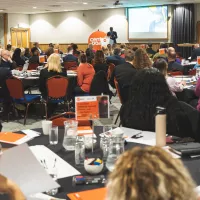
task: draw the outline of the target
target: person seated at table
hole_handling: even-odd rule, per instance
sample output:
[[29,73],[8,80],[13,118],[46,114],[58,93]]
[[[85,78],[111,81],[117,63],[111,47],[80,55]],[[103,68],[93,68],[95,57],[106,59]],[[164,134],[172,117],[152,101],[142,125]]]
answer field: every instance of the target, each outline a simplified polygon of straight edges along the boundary
[[147,46],[146,51],[150,58],[153,58],[156,53],[156,51],[154,51],[152,47],[152,43],[149,43]]
[[40,43],[36,42],[32,45],[35,47],[36,47],[40,55],[41,54],[44,52],[40,49],[39,44]]
[[80,53],[80,51],[78,51],[78,45],[73,43],[71,43],[71,45],[73,49],[73,55],[77,57],[79,57]]
[[16,65],[18,66],[22,66],[26,63],[25,62],[21,57],[21,49],[20,48],[16,48],[12,57],[12,60],[15,61]]
[[25,57],[25,50],[22,46],[21,51],[21,58],[25,61],[29,60],[29,58]]
[[176,97],[174,97],[169,89],[169,87],[163,74],[162,74],[155,68],[139,70],[133,79],[130,91],[130,97],[128,101],[122,107],[120,111],[120,116],[123,128],[124,127],[132,128],[145,131],[155,131],[155,119],[156,107],[158,106],[166,108],[167,120],[167,134],[176,136],[181,137],[189,137],[193,138],[200,143],[200,113],[195,109],[189,105],[183,102],[179,102]]
[[197,56],[200,56],[200,48],[199,44],[195,44],[194,47],[193,52],[192,50],[191,61],[196,61],[197,60]]
[[[26,199],[24,195],[18,186],[12,181],[0,174],[0,194],[2,194],[3,195],[3,194],[8,195],[8,199],[10,200],[24,200]],[[7,196],[2,196],[2,200],[3,198],[7,199],[6,197]],[[1,195],[0,196],[0,200],[1,199]]]
[[39,52],[37,48],[35,47],[34,46],[31,50],[32,55],[29,59],[29,63],[35,64],[39,64]]
[[75,89],[75,94],[76,96],[81,95],[83,95],[90,92],[90,89],[93,78],[95,74],[95,71],[92,65],[88,63],[87,62],[87,58],[85,54],[81,54],[80,59],[80,64],[77,70],[77,85],[78,85]]
[[168,55],[169,54],[172,53],[176,53],[176,57],[175,62],[179,63],[180,64],[181,64],[181,60],[177,57],[177,54],[174,47],[169,47],[167,50]]
[[69,45],[67,49],[67,55],[63,58],[63,62],[72,62],[73,61],[77,63],[78,65],[78,58],[77,57],[73,55],[73,49],[71,45]]
[[135,52],[133,63],[133,66],[137,69],[149,68],[152,67],[152,63],[147,54],[145,50],[141,49],[137,49]]
[[93,59],[94,59],[94,57],[95,53],[93,49],[93,45],[91,44],[89,44],[87,49],[86,50],[87,62],[91,64]]
[[195,191],[196,186],[190,175],[188,171],[184,166],[181,160],[173,158],[170,154],[161,148],[157,147],[147,147],[143,148],[139,147],[135,147],[125,152],[117,159],[114,170],[111,173],[108,178],[106,200],[171,200],[198,200],[198,195]]
[[156,68],[165,76],[166,80],[170,90],[174,96],[176,96],[175,92],[182,92],[186,83],[185,81],[181,81],[180,83],[177,83],[175,79],[172,77],[168,76],[167,70],[168,66],[167,62],[163,59],[158,59],[160,60],[157,60],[154,66]]
[[95,54],[94,61],[94,67],[95,73],[97,73],[102,70],[103,72],[104,70],[107,74],[108,68],[108,64],[106,62],[103,51],[101,50],[97,50]]
[[0,67],[4,67],[9,69],[10,70],[15,69],[16,67],[16,63],[12,61],[10,54],[11,53],[7,50],[2,50],[1,53],[0,63]]
[[48,57],[46,58],[50,57],[50,54],[51,56],[54,52],[54,48],[52,47],[50,47],[46,50],[45,55]]
[[41,93],[43,98],[45,99],[47,96],[47,94],[46,81],[53,76],[58,75],[65,76],[65,77],[67,76],[66,71],[64,73],[61,68],[60,57],[58,54],[54,53],[52,54],[51,54],[47,61],[47,67],[42,70],[41,69],[40,76],[39,81],[40,79],[39,89]]
[[54,50],[58,49],[56,50],[58,50],[58,54],[63,54],[63,53],[60,49],[60,48],[59,44],[55,44],[54,46]]
[[25,51],[24,56],[29,59],[31,57],[30,53],[29,48],[25,48]]
[[125,63],[125,59],[120,57],[121,53],[121,49],[119,48],[115,48],[113,52],[114,55],[112,56],[108,56],[106,60],[106,61],[108,64],[113,63],[115,66]]
[[115,80],[115,77],[119,85],[120,93],[120,94],[122,98],[124,104],[128,99],[129,97],[129,90],[133,79],[137,71],[137,70],[133,65],[134,56],[134,52],[131,50],[126,50],[125,53],[125,61],[127,61],[123,64],[116,66],[114,69],[109,82],[112,87],[115,88],[114,78]]
[[169,52],[168,55],[168,72],[171,71],[183,71],[183,66],[180,64],[176,62],[176,53],[174,52]]
[[[153,61],[155,62],[159,56],[160,59],[162,57],[163,58],[167,58],[168,57],[167,52],[168,45],[165,43],[161,43],[160,46],[160,48],[159,48],[157,53],[153,56]],[[159,51],[159,49],[165,49],[165,53],[164,54],[160,54]]]

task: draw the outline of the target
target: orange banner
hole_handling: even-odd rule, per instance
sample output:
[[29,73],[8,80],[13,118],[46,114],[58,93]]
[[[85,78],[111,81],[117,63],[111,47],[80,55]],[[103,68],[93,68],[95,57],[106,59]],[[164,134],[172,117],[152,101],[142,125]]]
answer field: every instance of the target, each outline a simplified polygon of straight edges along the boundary
[[107,34],[105,32],[99,31],[95,31],[97,32],[93,32],[89,37],[88,40],[88,44],[93,44],[93,49],[96,50],[101,50],[102,48],[102,39],[105,38],[106,40]]
[[197,64],[200,65],[200,56],[197,56]]
[[39,56],[39,63],[44,63],[45,61],[45,56]]
[[159,49],[159,54],[161,55],[165,54],[165,49],[163,48],[164,49]]

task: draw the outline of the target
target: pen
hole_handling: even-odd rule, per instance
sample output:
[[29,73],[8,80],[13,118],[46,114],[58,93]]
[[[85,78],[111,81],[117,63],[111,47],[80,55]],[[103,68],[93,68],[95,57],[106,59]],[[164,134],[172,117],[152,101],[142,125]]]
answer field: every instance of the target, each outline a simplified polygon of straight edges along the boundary
[[45,159],[44,158],[44,162],[43,160],[45,168],[48,169],[48,167],[47,167]]
[[53,169],[55,167],[57,159],[55,158]]
[[140,132],[135,135],[130,138],[138,138],[138,136],[141,137],[140,134],[142,134],[142,132]]

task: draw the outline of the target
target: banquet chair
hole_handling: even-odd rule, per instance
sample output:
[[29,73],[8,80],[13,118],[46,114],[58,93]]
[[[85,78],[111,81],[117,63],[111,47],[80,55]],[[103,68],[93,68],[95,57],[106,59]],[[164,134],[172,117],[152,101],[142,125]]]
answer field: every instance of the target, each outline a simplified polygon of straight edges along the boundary
[[[117,81],[115,77],[114,82],[116,88],[117,94],[120,100],[120,103],[123,104],[122,98],[120,94],[120,90],[118,81]],[[119,118],[120,114],[120,113],[121,107],[118,113],[117,117],[114,123],[115,124],[116,124]],[[121,119],[120,122],[119,127],[121,124]],[[122,105],[121,104],[121,106],[122,106]]]
[[114,70],[115,66],[113,63],[110,63],[108,68],[107,77],[108,82],[109,81]]
[[64,68],[67,70],[77,70],[78,66],[77,62],[75,61],[66,61],[68,62],[64,62]]
[[171,71],[167,73],[170,75],[173,76],[183,75],[183,72],[179,71]]
[[[59,114],[54,116],[49,119],[50,120],[52,121],[52,125],[55,126],[63,127],[64,125],[64,121],[71,120],[75,120],[75,113],[73,112],[65,112],[61,114]],[[91,121],[89,120],[78,120],[78,126],[91,126]]]
[[[46,107],[45,102],[41,102],[40,99],[40,95],[29,94],[25,94],[24,92],[24,88],[23,84],[21,80],[15,77],[11,77],[6,80],[6,84],[10,94],[10,96],[12,99],[13,108],[14,106],[15,108],[14,103],[25,104],[26,104],[26,107],[24,119],[24,124],[25,126],[26,122],[28,111],[30,105],[35,103],[44,104],[46,109]],[[46,119],[47,117],[47,109],[46,111]]]
[[47,97],[44,101],[46,102],[46,110],[47,108],[47,104],[50,103],[55,103],[53,104],[62,103],[67,104],[67,100],[66,99],[68,87],[69,83],[68,78],[58,75],[57,75],[48,79],[46,83],[47,87]]
[[39,65],[38,63],[29,63],[28,68],[28,70],[36,70]]
[[196,69],[193,69],[189,71],[189,75],[191,75],[195,76],[196,74]]

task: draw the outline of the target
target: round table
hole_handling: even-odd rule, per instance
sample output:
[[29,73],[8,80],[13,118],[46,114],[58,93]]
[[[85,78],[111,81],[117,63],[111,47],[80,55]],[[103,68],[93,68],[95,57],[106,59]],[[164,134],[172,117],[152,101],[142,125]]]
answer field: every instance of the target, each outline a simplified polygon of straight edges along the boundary
[[[42,135],[28,142],[29,147],[30,146],[37,145],[44,145],[51,149],[53,151],[59,156],[67,162],[74,167],[83,175],[88,175],[85,171],[83,167],[78,169],[75,165],[75,160],[74,151],[65,151],[63,147],[62,148],[62,143],[64,135],[64,129],[60,128],[59,131],[59,142],[54,149],[50,146],[49,145],[49,140],[48,136],[46,136]],[[66,177],[68,178],[59,179],[58,182],[60,184],[61,188],[59,188],[59,193],[55,196],[58,198],[66,198],[68,199],[66,195],[72,192],[76,192],[93,189],[104,187],[106,187],[102,184],[92,185],[84,185],[72,186],[72,177]],[[198,158],[199,157],[191,159],[192,158],[182,158],[182,160],[185,166],[189,171],[190,173],[197,185],[200,185],[200,157]],[[97,140],[99,145],[99,134],[103,132],[103,127],[101,126],[94,126],[94,131],[97,136]],[[145,145],[134,143],[127,143],[125,146],[125,150],[130,149],[137,146],[143,147],[147,145]],[[94,151],[94,157],[98,156],[101,152],[99,146],[98,144],[97,146],[97,147]],[[13,145],[5,144],[2,143],[3,148],[8,148],[13,147]],[[108,171],[105,167],[103,171],[101,174],[103,174],[107,177]],[[42,129],[34,129],[34,130],[42,133]]]

